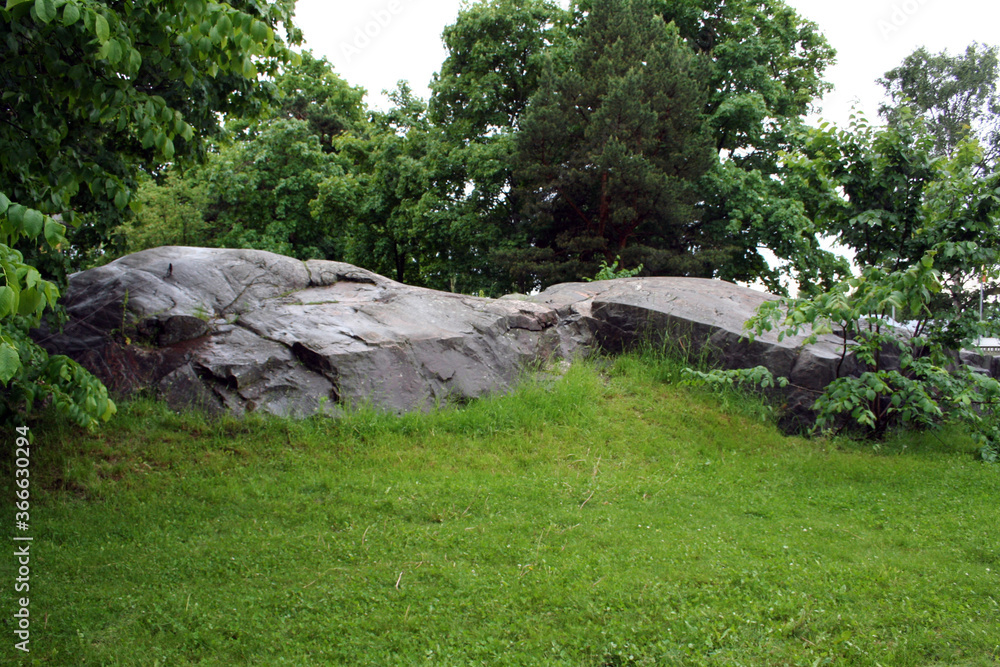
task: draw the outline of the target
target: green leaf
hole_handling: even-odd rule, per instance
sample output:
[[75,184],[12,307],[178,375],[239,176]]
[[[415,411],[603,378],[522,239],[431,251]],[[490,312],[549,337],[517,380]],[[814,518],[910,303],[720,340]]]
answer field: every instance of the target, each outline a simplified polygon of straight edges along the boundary
[[232,34],[233,25],[231,19],[226,14],[222,14],[216,23],[216,27],[219,33],[223,36],[228,36]]
[[7,210],[8,220],[14,229],[19,230],[22,226],[24,216],[28,209],[24,206],[20,204],[11,204]]
[[17,294],[11,286],[7,285],[0,287],[0,318],[6,317],[9,314],[15,312],[17,305]]
[[21,363],[17,349],[9,343],[4,342],[0,347],[0,381],[5,385],[21,370]]
[[63,26],[70,26],[74,24],[79,20],[81,15],[79,7],[75,4],[71,3],[67,3],[63,9]]
[[38,313],[44,305],[42,295],[36,288],[29,288],[21,292],[18,305],[18,314],[26,316]]
[[4,9],[9,10],[21,4],[31,1],[32,0],[8,0]]
[[11,204],[10,200],[2,193],[0,193],[0,214],[4,214],[7,210]]
[[137,72],[141,68],[142,62],[142,57],[138,50],[132,48],[129,52],[129,70],[133,72]]
[[105,57],[111,64],[115,65],[120,62],[123,54],[121,46],[118,40],[109,40],[104,45],[99,56]]
[[35,0],[34,7],[38,18],[44,23],[49,23],[57,17],[57,11],[53,0]]
[[102,45],[107,43],[110,38],[110,28],[107,20],[102,14],[96,14],[95,21],[95,34]]
[[38,236],[43,230],[45,217],[42,213],[34,209],[27,209],[23,217],[22,227],[26,235],[31,238]]
[[234,15],[235,19],[234,24],[243,32],[248,34],[251,29],[254,21],[252,16],[244,12],[238,12]]
[[116,207],[120,210],[124,209],[127,205],[129,201],[130,197],[128,192],[124,189],[119,189],[115,195],[114,199],[114,203]]
[[260,21],[254,20],[251,29],[251,35],[253,39],[259,43],[263,43],[267,41],[268,37],[268,28],[266,24]]
[[110,420],[112,416],[116,415],[117,409],[115,403],[111,399],[107,399],[105,411],[100,415],[101,420],[106,422]]
[[44,282],[41,278],[41,274],[36,269],[29,267],[27,271],[23,277],[25,286],[27,288],[35,288]]

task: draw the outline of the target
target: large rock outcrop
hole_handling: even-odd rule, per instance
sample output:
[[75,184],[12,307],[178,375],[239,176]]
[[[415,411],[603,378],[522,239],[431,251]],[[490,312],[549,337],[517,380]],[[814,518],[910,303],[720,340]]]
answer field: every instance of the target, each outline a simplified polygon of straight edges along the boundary
[[486,299],[407,286],[348,264],[325,261],[302,261],[261,251],[164,247],[138,253],[72,276],[65,301],[71,319],[62,333],[39,335],[50,351],[71,355],[93,371],[118,395],[151,390],[177,407],[193,405],[213,411],[263,410],[282,415],[302,415],[362,403],[393,411],[424,409],[440,403],[460,402],[511,387],[527,370],[556,358],[570,358],[599,349],[618,351],[646,337],[670,341],[676,348],[706,353],[726,367],[765,366],[797,385],[788,398],[792,406],[809,406],[815,393],[834,378],[840,358],[832,336],[804,348],[801,338],[758,337],[752,343],[743,338],[743,324],[769,295],[720,281],[686,278],[636,278],[558,285],[532,297]]
[[367,401],[381,408],[402,411],[425,408],[440,402],[463,401],[509,387],[527,365],[545,361],[560,346],[554,311],[534,303],[491,300],[406,286],[350,265],[325,261],[302,261],[261,251],[165,247],[140,252],[72,276],[65,301],[71,320],[62,334],[43,338],[49,350],[69,354],[91,369],[118,395],[151,388],[175,406],[190,405],[235,412],[260,409],[282,415],[304,414]]
[[713,365],[731,369],[764,366],[777,376],[789,377],[790,384],[784,392],[785,408],[784,425],[790,429],[809,423],[812,418],[809,408],[824,387],[840,374],[849,374],[857,369],[854,357],[841,358],[841,339],[831,335],[822,336],[812,344],[804,345],[805,335],[787,336],[779,341],[777,332],[768,332],[749,340],[743,327],[763,302],[778,298],[766,293],[717,280],[676,277],[650,277],[555,285],[530,299],[556,310],[566,338],[613,352],[621,351],[641,341],[664,345],[668,350],[693,360],[704,359]]

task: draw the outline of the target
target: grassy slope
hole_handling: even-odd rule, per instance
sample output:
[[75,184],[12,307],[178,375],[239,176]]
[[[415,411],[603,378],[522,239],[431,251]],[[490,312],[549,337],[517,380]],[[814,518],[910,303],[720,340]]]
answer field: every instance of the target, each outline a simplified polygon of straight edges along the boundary
[[[725,401],[662,381],[676,369],[629,357],[601,373],[589,364],[575,365],[563,380],[453,412],[395,418],[363,413],[346,420],[208,422],[139,403],[112,427],[88,437],[56,426],[35,430],[31,659],[43,665],[487,664],[492,665],[995,665],[1000,661],[1000,468],[977,463],[958,436],[905,435],[875,451],[870,446],[784,437],[759,417],[753,403]],[[0,578],[13,581],[12,558],[2,558]],[[3,627],[10,638],[11,613],[3,613]],[[14,654],[7,639],[0,655]],[[13,608],[10,591],[0,604]]]

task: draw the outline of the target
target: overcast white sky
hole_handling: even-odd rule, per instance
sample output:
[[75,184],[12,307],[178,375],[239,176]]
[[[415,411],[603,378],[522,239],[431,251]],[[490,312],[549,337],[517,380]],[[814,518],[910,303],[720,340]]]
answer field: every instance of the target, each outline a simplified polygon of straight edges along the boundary
[[[827,71],[827,79],[836,86],[820,103],[823,118],[845,125],[854,101],[874,121],[882,90],[874,81],[920,45],[934,52],[947,48],[952,53],[963,51],[970,42],[1000,44],[1000,3],[995,0],[785,0],[805,18],[816,22],[838,52],[837,64]],[[427,98],[427,85],[446,55],[440,39],[443,28],[455,21],[462,0],[297,0],[297,24],[305,31],[306,47],[328,58],[337,72],[351,84],[364,86],[369,92],[369,104],[382,107],[381,90],[394,88],[397,81],[405,78],[418,95]]]

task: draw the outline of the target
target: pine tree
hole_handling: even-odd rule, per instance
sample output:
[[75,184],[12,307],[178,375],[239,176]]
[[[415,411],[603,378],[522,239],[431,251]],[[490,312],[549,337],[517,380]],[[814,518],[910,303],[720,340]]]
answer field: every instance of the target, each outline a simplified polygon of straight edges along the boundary
[[689,233],[694,215],[694,181],[712,165],[713,152],[704,121],[707,64],[681,40],[675,27],[654,15],[647,0],[609,0],[596,4],[584,21],[569,67],[549,65],[522,119],[513,165],[525,205],[522,220],[531,250],[519,252],[510,269],[527,287],[592,276],[601,260],[610,262],[620,255],[626,267],[644,264],[653,274],[683,273],[698,245]]

